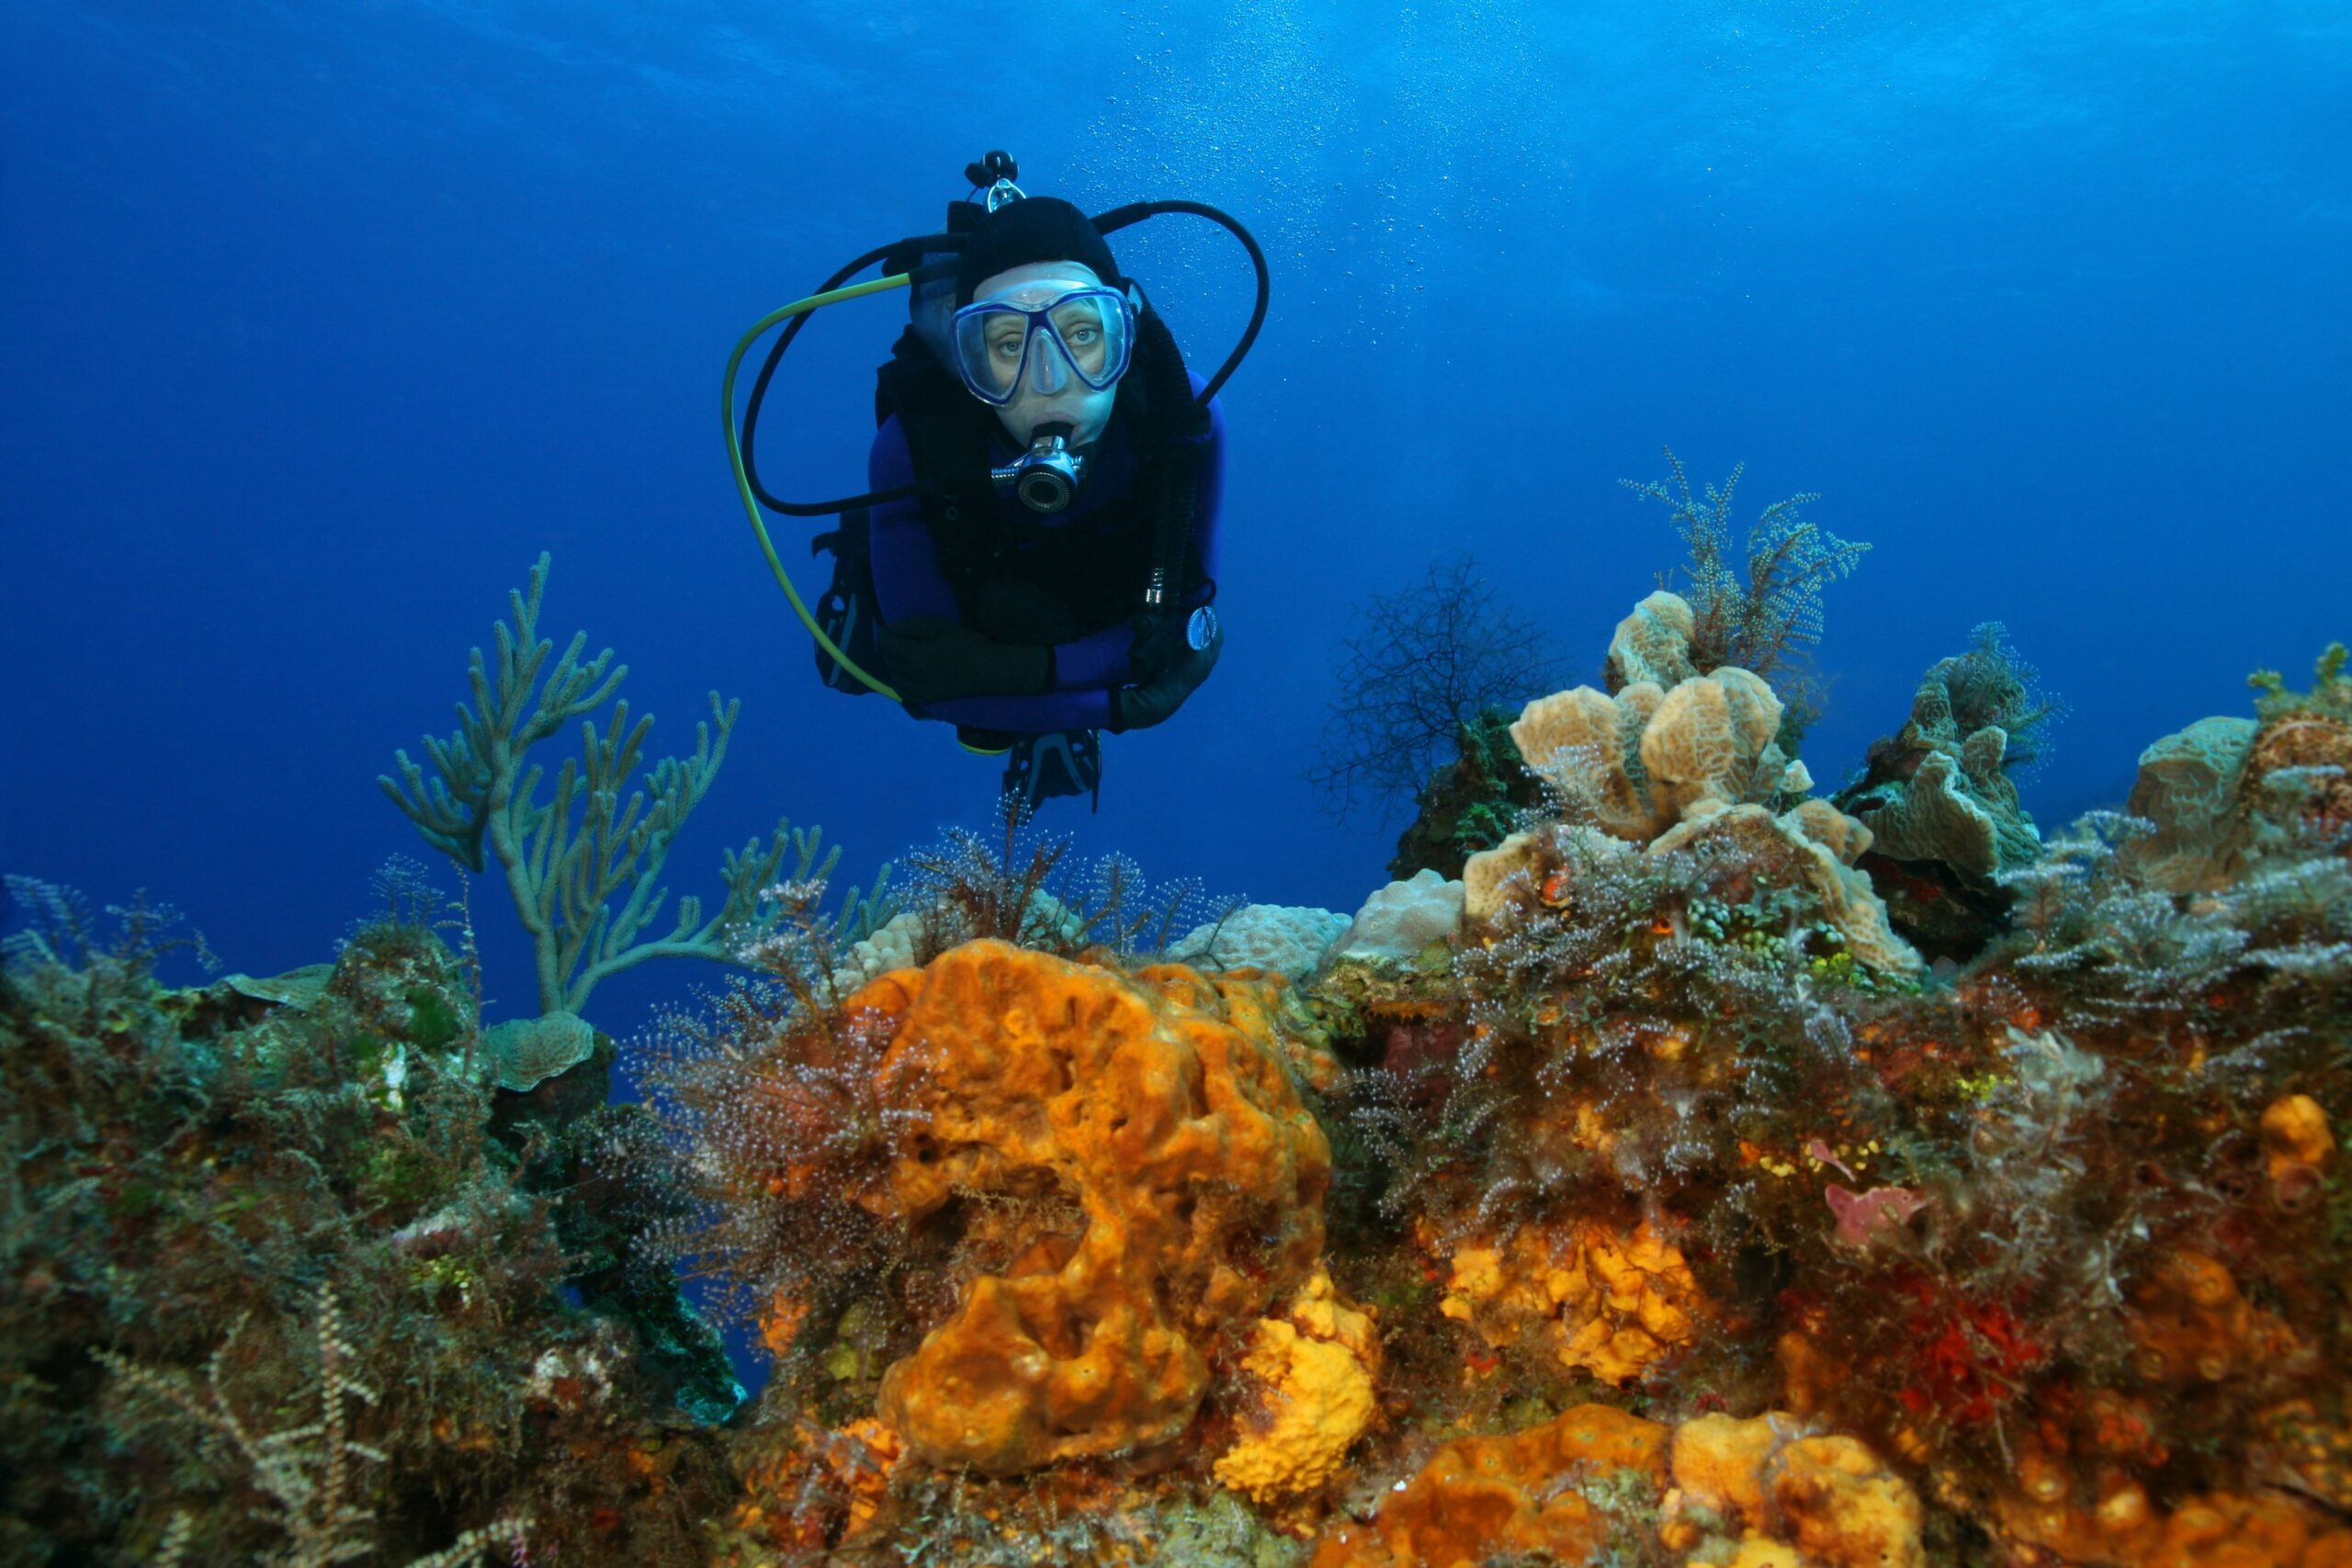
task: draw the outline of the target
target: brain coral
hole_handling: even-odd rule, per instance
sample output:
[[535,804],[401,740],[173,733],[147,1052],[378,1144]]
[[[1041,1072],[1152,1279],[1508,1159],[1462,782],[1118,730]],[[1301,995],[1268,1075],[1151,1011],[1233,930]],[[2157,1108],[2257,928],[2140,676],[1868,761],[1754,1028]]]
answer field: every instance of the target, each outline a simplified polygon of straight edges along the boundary
[[884,1204],[907,1224],[951,1224],[990,1201],[1043,1201],[1035,1232],[1002,1270],[971,1279],[953,1312],[883,1376],[878,1413],[925,1462],[1006,1475],[1069,1458],[1164,1446],[1185,1431],[1209,1382],[1208,1347],[1247,1327],[1312,1276],[1321,1246],[1329,1147],[1294,1090],[1261,995],[1245,985],[1230,993],[1187,969],[1164,965],[1127,976],[982,940],[948,951],[924,969],[894,972],[860,989],[849,1005],[889,1035],[877,1072],[904,1110]]
[[1314,907],[1248,905],[1220,922],[1197,926],[1168,949],[1168,960],[1206,970],[1250,968],[1296,978],[1305,976],[1319,966],[1327,951],[1350,923],[1346,916]]

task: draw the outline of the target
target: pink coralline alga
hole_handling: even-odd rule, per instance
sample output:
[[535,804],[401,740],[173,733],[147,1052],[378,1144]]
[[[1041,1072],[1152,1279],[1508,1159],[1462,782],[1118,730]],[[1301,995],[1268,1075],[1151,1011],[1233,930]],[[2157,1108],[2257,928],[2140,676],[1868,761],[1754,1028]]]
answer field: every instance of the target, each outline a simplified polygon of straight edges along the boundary
[[1903,1225],[1928,1202],[1924,1197],[1901,1187],[1881,1187],[1860,1194],[1835,1182],[1826,1188],[1825,1196],[1837,1219],[1837,1236],[1841,1243],[1864,1248]]

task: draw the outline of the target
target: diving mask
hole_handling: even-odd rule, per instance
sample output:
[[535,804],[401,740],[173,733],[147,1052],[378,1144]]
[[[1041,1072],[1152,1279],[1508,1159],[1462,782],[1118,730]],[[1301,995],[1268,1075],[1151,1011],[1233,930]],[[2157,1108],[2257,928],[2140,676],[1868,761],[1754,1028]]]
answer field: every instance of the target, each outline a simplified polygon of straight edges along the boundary
[[1105,286],[1073,288],[1034,309],[1001,299],[979,299],[956,311],[951,322],[956,367],[967,390],[985,403],[1002,409],[1023,394],[1050,398],[1069,389],[1073,380],[1094,392],[1111,389],[1130,366],[1135,332],[1136,304],[1126,294]]

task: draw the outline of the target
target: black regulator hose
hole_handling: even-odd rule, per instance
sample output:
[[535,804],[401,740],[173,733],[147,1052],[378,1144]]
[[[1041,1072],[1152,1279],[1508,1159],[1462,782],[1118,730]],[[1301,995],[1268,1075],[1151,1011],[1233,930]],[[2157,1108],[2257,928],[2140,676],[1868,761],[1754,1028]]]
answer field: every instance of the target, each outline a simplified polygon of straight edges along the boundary
[[[1195,400],[1203,412],[1248,354],[1267,318],[1271,291],[1270,271],[1261,247],[1246,227],[1229,215],[1208,204],[1179,199],[1136,202],[1109,211],[1091,220],[1099,232],[1106,235],[1153,216],[1174,212],[1203,217],[1224,227],[1242,243],[1254,269],[1257,292],[1246,331]],[[762,506],[786,516],[820,517],[918,492],[920,486],[821,502],[791,502],[773,494],[759,479],[753,440],[765,396],[780,361],[808,318],[803,313],[788,320],[763,361],[748,397],[741,425],[740,454],[752,493]],[[871,250],[833,273],[818,293],[831,293],[862,269],[910,250],[913,243],[947,243],[949,236],[935,236],[925,242],[900,241]]]
[[[828,516],[856,504],[870,503],[872,497],[852,498],[841,502],[801,503],[784,501],[771,493],[761,481],[756,466],[754,438],[756,426],[768,388],[785,353],[814,312],[793,316],[785,325],[763,361],[750,391],[741,422],[741,448],[745,473],[753,492],[762,504],[779,513],[798,516]],[[854,274],[885,259],[906,243],[900,242],[874,249],[837,270],[816,293],[826,293],[842,286]]]
[[1247,329],[1216,374],[1207,380],[1197,400],[1204,411],[1236,370],[1251,347],[1267,317],[1271,290],[1270,272],[1262,251],[1247,228],[1229,215],[1208,204],[1181,199],[1167,199],[1135,203],[1111,210],[1091,220],[1098,231],[1105,236],[1145,219],[1165,213],[1182,213],[1204,218],[1227,229],[1243,244],[1255,271],[1256,297]]

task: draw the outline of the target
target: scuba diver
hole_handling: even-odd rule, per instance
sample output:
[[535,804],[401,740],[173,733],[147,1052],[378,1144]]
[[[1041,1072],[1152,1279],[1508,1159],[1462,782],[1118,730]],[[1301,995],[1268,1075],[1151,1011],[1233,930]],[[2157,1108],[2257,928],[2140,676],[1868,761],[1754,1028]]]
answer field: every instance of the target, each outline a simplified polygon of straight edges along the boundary
[[[967,750],[1008,758],[1002,784],[1025,810],[1057,795],[1100,795],[1101,735],[1152,727],[1171,717],[1216,667],[1225,634],[1215,608],[1225,431],[1216,393],[1246,354],[1263,321],[1269,287],[1263,254],[1243,227],[1212,207],[1180,201],[1141,202],[1091,220],[1068,201],[1022,192],[1011,157],[994,152],[965,170],[978,198],[950,203],[946,232],[904,240],[850,263],[816,295],[772,313],[745,334],[729,363],[725,389],[729,440],[741,495],[778,581],[817,642],[820,675],[839,691],[888,694],[918,718],[949,723]],[[910,288],[910,321],[877,375],[867,494],[823,503],[783,502],[760,485],[752,450],[758,415],[777,362],[811,310],[836,300],[899,286]],[[1258,296],[1248,329],[1218,373],[1204,382],[1187,369],[1173,337],[1136,281],[1122,275],[1104,235],[1162,211],[1208,216],[1239,237],[1257,271]],[[842,525],[811,543],[834,556],[833,580],[812,614],[783,570],[758,507],[791,515],[842,514]],[[762,332],[790,318],[754,384],[738,434],[732,386],[743,355]],[[843,280],[878,259],[891,276],[845,288]]]

